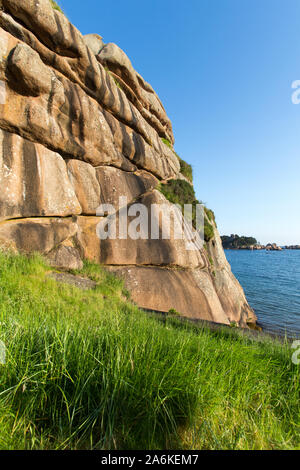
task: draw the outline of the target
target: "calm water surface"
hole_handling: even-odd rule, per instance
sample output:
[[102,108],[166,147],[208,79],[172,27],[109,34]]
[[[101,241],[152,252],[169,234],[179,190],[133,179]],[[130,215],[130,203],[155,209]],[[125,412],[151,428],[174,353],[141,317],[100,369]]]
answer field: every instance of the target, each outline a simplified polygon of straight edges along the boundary
[[250,305],[255,311],[259,322],[266,331],[284,334],[287,332],[289,336],[295,336],[300,337],[300,250],[286,250],[282,252],[251,251],[235,250],[224,250],[233,272],[243,287]]

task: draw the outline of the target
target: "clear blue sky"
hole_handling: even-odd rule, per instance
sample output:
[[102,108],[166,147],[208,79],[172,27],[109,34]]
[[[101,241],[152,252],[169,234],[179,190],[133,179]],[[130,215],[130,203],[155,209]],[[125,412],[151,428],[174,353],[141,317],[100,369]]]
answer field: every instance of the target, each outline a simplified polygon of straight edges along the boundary
[[290,0],[150,0],[104,1],[98,0],[57,0],[68,17],[83,34],[96,33],[101,35],[106,43],[115,42],[127,53],[136,69],[157,91],[173,124],[176,151],[193,166],[196,195],[215,211],[221,234],[254,235],[261,243],[274,242],[281,244],[300,243],[300,105],[292,105],[292,81],[300,79],[300,0]]

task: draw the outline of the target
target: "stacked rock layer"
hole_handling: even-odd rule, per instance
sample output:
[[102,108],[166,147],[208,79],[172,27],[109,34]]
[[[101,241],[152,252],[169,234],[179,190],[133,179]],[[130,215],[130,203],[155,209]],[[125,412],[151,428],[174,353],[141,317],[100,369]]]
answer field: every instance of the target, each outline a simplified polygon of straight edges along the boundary
[[166,312],[173,308],[185,316],[227,324],[233,321],[244,327],[255,323],[256,318],[226,260],[216,225],[213,239],[200,251],[186,251],[185,240],[140,238],[136,239],[113,239],[100,240],[97,234],[97,227],[104,218],[98,215],[97,208],[102,204],[118,205],[120,195],[126,199],[126,207],[120,209],[117,218],[134,203],[138,202],[149,208],[154,204],[164,209],[169,203],[158,190],[159,182],[182,178],[179,161],[172,149],[174,141],[171,123],[160,100],[153,89],[134,69],[127,55],[115,44],[104,44],[98,35],[83,36],[60,12],[52,9],[49,0],[0,0],[0,242],[2,246],[29,253],[37,251],[45,255],[52,264],[64,268],[75,269],[80,267],[84,258],[103,265],[123,277],[134,301],[143,308]]

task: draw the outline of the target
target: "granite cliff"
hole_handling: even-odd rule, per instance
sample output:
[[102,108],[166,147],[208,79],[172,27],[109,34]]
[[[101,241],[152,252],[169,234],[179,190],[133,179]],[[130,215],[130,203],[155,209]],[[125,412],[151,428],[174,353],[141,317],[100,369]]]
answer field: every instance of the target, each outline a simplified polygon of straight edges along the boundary
[[170,204],[159,189],[161,184],[176,180],[191,184],[182,172],[182,163],[173,150],[174,140],[171,123],[159,98],[151,86],[135,71],[127,55],[115,44],[104,44],[101,37],[95,34],[83,36],[61,12],[53,9],[49,0],[0,0],[0,241],[2,246],[25,252],[38,251],[47,257],[52,264],[61,268],[77,269],[84,259],[96,261],[124,278],[134,301],[143,308],[164,311],[175,309],[185,316],[228,324],[233,321],[243,327],[255,324],[256,318],[226,260],[214,218],[206,211],[206,222],[210,230],[205,247],[197,252],[185,250],[184,240],[127,239],[101,240],[97,237],[96,228],[102,218],[97,215],[97,208],[104,203],[115,205],[121,196],[127,196],[128,206],[137,201],[149,207],[153,204]]

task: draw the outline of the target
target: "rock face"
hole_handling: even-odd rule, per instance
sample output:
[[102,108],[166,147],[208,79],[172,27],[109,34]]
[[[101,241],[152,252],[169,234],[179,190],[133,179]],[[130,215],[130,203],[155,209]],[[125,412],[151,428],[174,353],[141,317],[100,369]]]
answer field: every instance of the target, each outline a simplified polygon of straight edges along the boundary
[[[189,250],[187,238],[177,239],[174,227],[170,229],[170,238],[164,238],[165,225],[160,216],[174,210],[159,190],[159,182],[182,178],[179,160],[172,148],[174,141],[171,123],[161,102],[153,89],[135,70],[128,56],[115,44],[105,44],[100,36],[94,33],[83,37],[61,12],[52,9],[49,0],[0,0],[0,244],[27,253],[38,251],[44,254],[52,265],[68,269],[80,269],[83,258],[96,261],[124,278],[135,302],[142,307],[165,312],[173,308],[188,317],[204,319],[226,324],[234,321],[244,327],[256,321],[254,313],[248,305],[241,287],[234,277],[226,260],[216,226],[213,226],[214,236],[204,249]],[[137,206],[149,209],[146,222],[135,237],[129,236],[131,224],[136,224]],[[112,219],[119,228],[126,217],[126,234],[123,229],[115,238],[98,236]],[[173,217],[177,220],[179,216],[175,210]]]
[[69,215],[81,213],[81,208],[73,187],[68,177],[66,162],[60,155],[39,144],[24,139],[18,135],[0,129],[0,182],[1,186],[0,201],[0,220],[14,218],[41,216],[59,216],[64,217]]
[[234,322],[244,327],[255,324],[257,319],[253,311],[249,306],[242,289],[239,283],[232,273],[231,268],[226,258],[222,245],[221,239],[215,225],[214,226],[214,237],[207,245],[208,253],[212,262],[212,266],[215,288],[222,305],[224,311],[230,322]]

